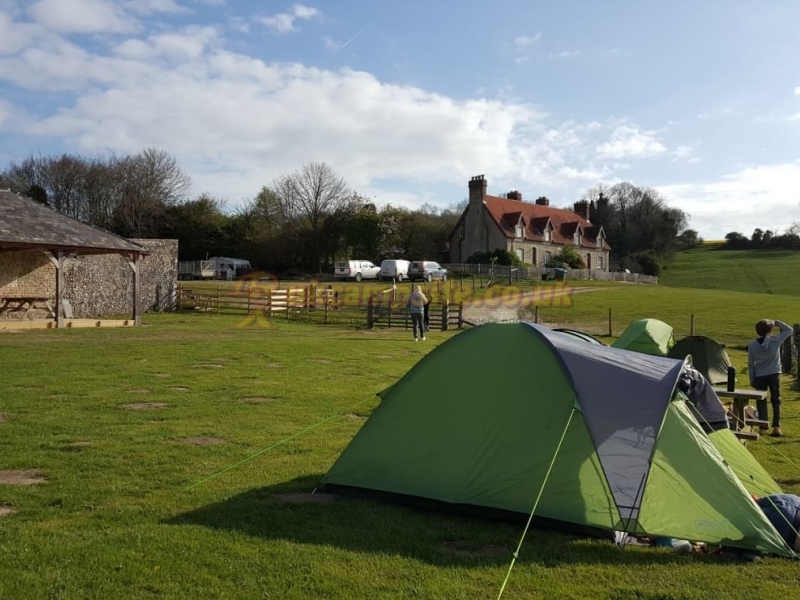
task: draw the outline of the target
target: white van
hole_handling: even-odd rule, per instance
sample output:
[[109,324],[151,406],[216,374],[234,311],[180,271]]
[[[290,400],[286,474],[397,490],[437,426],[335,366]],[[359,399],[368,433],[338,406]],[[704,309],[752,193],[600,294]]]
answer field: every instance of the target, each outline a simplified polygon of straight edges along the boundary
[[398,281],[398,282],[408,278],[408,271],[410,264],[408,260],[388,259],[381,262],[380,273],[380,279],[390,279]]
[[335,261],[334,277],[344,279],[354,279],[357,281],[364,279],[378,279],[380,275],[380,268],[375,265],[370,261],[364,260],[351,260],[347,261]]

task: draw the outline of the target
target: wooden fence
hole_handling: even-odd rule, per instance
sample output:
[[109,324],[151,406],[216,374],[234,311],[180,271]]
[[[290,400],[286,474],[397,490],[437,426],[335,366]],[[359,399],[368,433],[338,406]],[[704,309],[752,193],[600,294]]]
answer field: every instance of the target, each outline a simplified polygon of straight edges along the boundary
[[[396,287],[370,295],[363,303],[360,298],[353,302],[333,288],[313,285],[264,290],[257,287],[240,290],[231,290],[219,286],[215,289],[182,287],[177,292],[177,310],[222,314],[261,315],[271,318],[320,322],[324,324],[332,323],[363,324],[370,328],[379,327],[409,327],[411,323],[404,299]],[[464,327],[463,304],[450,302],[442,285],[437,282],[428,288],[428,294],[436,300],[429,306],[429,321],[431,329],[447,330],[456,327]]]

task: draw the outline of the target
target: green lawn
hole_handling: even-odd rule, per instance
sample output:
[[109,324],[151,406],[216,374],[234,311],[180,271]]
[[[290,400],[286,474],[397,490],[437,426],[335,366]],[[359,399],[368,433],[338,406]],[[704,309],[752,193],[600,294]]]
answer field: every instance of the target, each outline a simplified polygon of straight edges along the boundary
[[658,278],[661,285],[678,287],[716,289],[769,294],[800,295],[800,280],[796,275],[800,269],[800,252],[787,250],[746,250],[740,251],[720,250],[713,245],[678,253]]
[[[241,317],[230,315],[145,315],[143,328],[0,332],[0,358],[4,369],[0,410],[0,470],[35,470],[46,480],[30,486],[0,485],[0,506],[17,511],[0,519],[0,598],[106,599],[111,598],[496,598],[522,531],[522,526],[355,500],[320,501],[311,491],[377,404],[374,394],[398,380],[428,352],[458,332],[433,332],[425,343],[413,343],[409,332],[281,323],[273,330],[234,329]],[[651,548],[617,549],[607,542],[534,529],[527,536],[503,598],[791,598],[796,592],[798,564],[772,557],[755,564],[731,563],[714,556],[689,557]],[[559,310],[584,324],[612,304],[619,315],[660,310],[655,316],[674,319],[695,310],[702,330],[731,343],[744,343],[754,319],[763,315],[790,318],[800,307],[792,297],[735,295],[630,285],[575,296],[574,307],[541,309],[545,313]],[[789,492],[798,493],[800,404],[786,377],[785,438],[750,444],[753,452]],[[195,484],[304,430],[301,434],[202,484]],[[125,405],[163,402],[163,408],[136,411]],[[188,438],[218,444],[185,443]]]

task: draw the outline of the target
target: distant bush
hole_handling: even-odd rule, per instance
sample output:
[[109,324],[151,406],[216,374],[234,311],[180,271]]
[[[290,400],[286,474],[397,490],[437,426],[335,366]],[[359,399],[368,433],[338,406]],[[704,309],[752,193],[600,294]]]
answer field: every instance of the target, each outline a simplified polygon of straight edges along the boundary
[[567,267],[575,269],[585,269],[586,266],[582,258],[574,248],[570,246],[564,246],[561,251],[552,257],[549,266],[556,267]]

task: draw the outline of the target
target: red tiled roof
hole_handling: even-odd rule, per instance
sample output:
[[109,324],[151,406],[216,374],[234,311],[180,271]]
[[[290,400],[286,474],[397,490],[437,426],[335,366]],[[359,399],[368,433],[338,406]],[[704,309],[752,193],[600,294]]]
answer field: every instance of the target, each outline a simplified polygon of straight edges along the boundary
[[[524,233],[525,239],[535,241],[544,241],[543,231],[549,221],[552,228],[551,241],[556,244],[572,244],[574,233],[579,223],[581,230],[581,247],[597,249],[596,239],[599,229],[571,210],[557,208],[494,196],[486,195],[484,199],[486,208],[504,235],[509,238],[517,237],[515,227],[519,219],[520,215],[524,216],[527,226]],[[604,239],[603,244],[604,251],[611,249]]]

